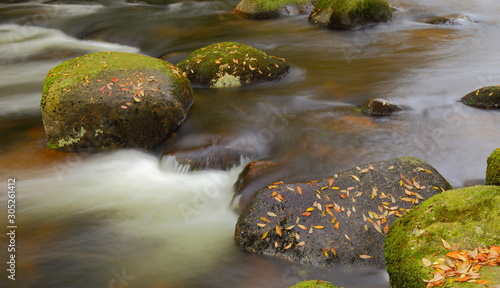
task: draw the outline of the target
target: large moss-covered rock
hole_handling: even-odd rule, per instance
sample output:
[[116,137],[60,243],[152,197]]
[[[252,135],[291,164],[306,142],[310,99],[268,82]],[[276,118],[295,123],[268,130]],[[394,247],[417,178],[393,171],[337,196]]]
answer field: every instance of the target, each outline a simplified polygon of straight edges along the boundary
[[486,185],[499,185],[500,187],[500,148],[498,148],[488,157],[487,164],[486,181]]
[[487,86],[473,91],[461,98],[461,102],[467,105],[479,108],[490,109],[500,109],[500,86]]
[[308,265],[319,267],[327,267],[333,265],[365,265],[382,267],[384,263],[383,248],[385,237],[390,225],[399,217],[426,199],[443,191],[451,188],[447,181],[430,165],[414,157],[404,157],[360,166],[346,171],[327,179],[305,183],[274,183],[256,192],[242,211],[236,226],[235,237],[236,243],[248,252],[269,255]]
[[244,44],[233,42],[225,42],[223,43],[216,43],[194,51],[185,59],[177,64],[177,65],[192,82],[192,83],[215,88],[239,86],[245,84],[264,81],[272,81],[280,78],[289,71],[289,66],[284,59],[268,55],[264,52]]
[[137,54],[118,52],[100,52],[79,57],[63,63],[50,70],[44,82],[41,103],[42,117],[49,146],[55,149],[70,151],[123,148],[127,147],[151,149],[166,139],[171,132],[181,124],[193,102],[193,94],[190,82],[177,67],[165,61]]
[[313,10],[309,17],[309,21],[313,24],[330,28],[348,29],[352,29],[380,22],[389,22],[392,18],[392,9],[388,3],[382,0],[319,0]]
[[301,14],[305,13],[309,13],[312,9],[312,4],[310,0],[242,0],[236,7],[233,12],[244,17],[256,19],[260,19],[275,18],[282,16],[289,16]]
[[[500,186],[475,186],[454,190],[446,191],[426,201],[394,223],[389,232],[385,246],[386,261],[392,287],[405,288],[424,288],[428,285],[424,280],[432,280],[440,268],[442,272],[446,267],[436,265],[445,265],[449,267],[456,261],[445,255],[451,251],[473,250],[479,247],[488,249],[492,245],[500,246]],[[452,280],[467,276],[468,268],[458,273],[457,277],[447,277],[439,287],[478,287],[498,287],[500,283],[500,266],[492,267],[485,266],[479,270],[480,279],[470,279],[462,278],[463,282],[452,282]],[[467,280],[480,280],[493,282],[487,286],[470,282]],[[477,269],[471,266],[472,270]]]
[[306,280],[308,281],[303,281],[298,283],[290,288],[339,288],[328,282],[319,280]]

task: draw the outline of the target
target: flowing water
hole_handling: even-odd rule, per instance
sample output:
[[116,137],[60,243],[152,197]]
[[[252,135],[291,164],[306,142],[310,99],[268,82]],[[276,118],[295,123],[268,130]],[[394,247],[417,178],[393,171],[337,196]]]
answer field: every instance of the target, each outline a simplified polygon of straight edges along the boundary
[[[229,12],[239,3],[232,0],[208,1],[96,1],[60,1],[56,4],[43,3],[51,1],[0,1],[0,178],[6,188],[8,176],[17,178],[16,281],[8,280],[4,263],[0,271],[0,287],[288,287],[302,279],[319,278],[347,288],[366,287],[390,287],[384,270],[365,268],[350,269],[341,267],[328,271],[307,268],[241,252],[232,241],[237,216],[230,204],[233,195],[232,186],[244,163],[227,171],[193,171],[179,165],[171,158],[161,157],[162,151],[146,152],[127,150],[89,154],[54,151],[47,148],[38,106],[44,77],[52,67],[74,57],[98,51],[136,52],[177,62],[193,50],[215,42],[232,41],[244,43],[286,59],[292,66],[292,72],[278,82],[228,89],[195,89],[195,103],[190,116],[172,142],[223,135],[233,140],[232,145],[251,152],[248,160],[269,159],[279,162],[283,181],[319,179],[363,163],[403,156],[416,156],[436,167],[456,188],[471,182],[480,183],[484,177],[487,156],[500,145],[500,112],[470,108],[458,102],[462,96],[480,87],[500,84],[500,17],[500,2],[495,0],[389,1],[397,9],[392,22],[349,32],[317,28],[307,23],[307,16],[255,21],[239,18]],[[355,106],[373,97],[387,98],[405,107],[405,112],[385,118],[372,118],[355,111]],[[475,22],[449,26],[425,24],[426,19],[451,13],[467,14]],[[6,259],[7,193],[5,188],[0,196],[1,260]]]

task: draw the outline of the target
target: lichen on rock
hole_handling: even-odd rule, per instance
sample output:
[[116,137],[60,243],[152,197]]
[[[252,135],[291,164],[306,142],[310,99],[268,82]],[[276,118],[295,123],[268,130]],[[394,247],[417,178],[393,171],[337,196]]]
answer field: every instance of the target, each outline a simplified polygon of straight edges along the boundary
[[177,67],[165,61],[138,54],[118,52],[100,52],[82,56],[65,62],[51,69],[44,82],[40,107],[45,130],[50,148],[69,151],[112,149],[129,147],[134,148],[151,149],[166,139],[171,132],[181,124],[194,100],[190,82]]
[[[487,248],[491,245],[500,246],[500,186],[475,186],[459,189],[446,191],[429,199],[395,222],[388,233],[385,245],[385,252],[387,268],[390,278],[391,286],[401,288],[424,288],[428,286],[424,280],[434,279],[437,268],[432,266],[441,265],[451,266],[445,255],[451,251],[445,246],[450,245],[453,250],[473,250],[477,248]],[[500,266],[478,270],[482,280],[491,282],[492,287],[500,284]],[[455,281],[451,278],[446,278],[440,287],[485,287],[473,282],[479,279],[471,279],[461,278],[465,281]]]
[[315,6],[309,17],[309,21],[313,24],[324,27],[342,29],[353,29],[380,22],[389,22],[392,18],[392,8],[388,3],[382,0],[319,0]]
[[176,65],[183,71],[185,76],[189,78],[193,84],[215,88],[226,87],[233,87],[256,82],[271,81],[276,80],[282,77],[288,72],[290,68],[283,58],[279,58],[268,55],[264,52],[244,44],[233,42],[226,42],[213,44],[190,53],[187,58]]

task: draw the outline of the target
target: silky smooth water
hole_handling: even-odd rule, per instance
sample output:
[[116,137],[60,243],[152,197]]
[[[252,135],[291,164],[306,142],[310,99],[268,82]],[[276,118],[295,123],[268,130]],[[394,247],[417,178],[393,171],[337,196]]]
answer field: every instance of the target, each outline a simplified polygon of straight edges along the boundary
[[[277,180],[294,181],[319,179],[364,163],[404,156],[416,156],[435,166],[455,188],[484,181],[487,156],[500,145],[500,112],[467,107],[457,100],[480,86],[500,85],[500,37],[500,2],[492,0],[388,1],[397,9],[391,22],[352,31],[338,31],[318,28],[308,24],[307,15],[259,21],[238,18],[230,12],[239,1],[97,1],[63,1],[59,4],[46,4],[42,1],[26,1],[16,4],[0,4],[0,176],[6,187],[8,177],[17,177],[17,281],[7,280],[4,268],[0,269],[0,287],[289,287],[299,280],[319,278],[347,288],[368,287],[389,287],[386,273],[381,269],[337,267],[330,271],[312,269],[242,252],[234,245],[233,236],[237,215],[230,204],[233,196],[233,184],[247,160],[268,159],[280,162]],[[192,171],[163,156],[163,150],[149,152],[126,150],[93,154],[54,151],[47,148],[38,106],[44,77],[52,67],[74,57],[98,51],[120,51],[141,53],[176,63],[197,48],[221,41],[234,41],[251,45],[272,55],[286,58],[292,71],[280,81],[227,89],[195,88],[195,104],[189,117],[168,145],[219,136],[230,138],[229,148],[243,148],[247,153],[242,164],[229,170]],[[403,112],[389,117],[374,118],[363,115],[353,108],[372,97],[386,98],[405,107]],[[425,24],[427,18],[454,13],[466,14],[476,22],[452,26]],[[1,259],[6,259],[5,233],[7,193],[0,194]]]

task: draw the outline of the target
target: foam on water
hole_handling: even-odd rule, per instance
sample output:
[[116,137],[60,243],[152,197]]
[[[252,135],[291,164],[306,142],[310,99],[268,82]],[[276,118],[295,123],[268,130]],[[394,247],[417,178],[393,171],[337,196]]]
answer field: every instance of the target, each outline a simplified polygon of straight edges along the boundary
[[[107,223],[106,234],[98,234],[98,229],[90,230],[88,237],[97,237],[105,248],[118,237],[126,242],[125,246],[134,247],[154,243],[154,251],[149,251],[147,246],[139,258],[135,253],[127,262],[128,270],[141,271],[148,268],[160,267],[169,273],[170,279],[187,277],[191,270],[202,271],[234,249],[233,234],[237,216],[229,206],[233,194],[232,186],[241,168],[236,168],[229,171],[208,171],[188,172],[186,168],[178,165],[171,159],[165,159],[161,166],[157,158],[144,153],[132,150],[125,150],[71,161],[71,165],[64,163],[54,165],[44,177],[32,179],[19,179],[19,214],[24,219],[45,219],[53,223],[65,223],[68,219],[83,218],[87,215],[102,215],[100,221]],[[119,250],[125,247],[112,246],[107,248]],[[153,252],[153,256],[143,257]]]

